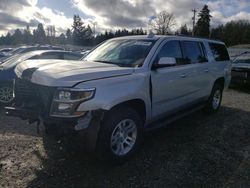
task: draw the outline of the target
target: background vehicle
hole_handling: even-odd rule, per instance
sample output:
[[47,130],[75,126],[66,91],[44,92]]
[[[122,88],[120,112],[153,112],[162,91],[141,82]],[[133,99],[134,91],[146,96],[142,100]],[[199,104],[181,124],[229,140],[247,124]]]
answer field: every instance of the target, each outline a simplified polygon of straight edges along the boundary
[[231,84],[234,85],[249,85],[250,83],[250,52],[244,52],[244,53],[240,55],[233,61],[232,68],[232,77]]
[[7,56],[5,54],[13,50],[12,48],[4,48],[0,49],[0,58]]
[[6,61],[2,64],[0,66],[0,104],[7,104],[13,101],[13,80],[14,80],[16,76],[14,72],[14,70],[17,64],[21,63],[23,61],[31,59],[33,60],[36,59],[51,59],[72,60],[77,60],[81,59],[83,55],[79,53],[75,53],[66,51],[53,50],[49,50],[47,51],[34,51],[23,54],[19,54],[14,56]]
[[64,50],[63,48],[55,46],[43,45],[39,45],[35,46],[22,46],[12,50],[13,51],[7,52],[9,53],[4,53],[4,57],[1,58],[0,61],[2,61],[14,55],[18,54],[22,54],[33,51],[40,50]]
[[0,53],[4,53],[9,52],[13,50],[13,48],[2,48],[1,50],[0,48]]
[[71,130],[83,136],[83,142],[90,151],[94,151],[99,157],[115,162],[121,162],[126,160],[137,150],[142,138],[142,131],[153,129],[171,122],[198,109],[204,108],[206,112],[212,113],[218,111],[221,103],[223,90],[229,85],[231,76],[231,62],[224,43],[217,41],[195,38],[175,36],[149,36],[123,37],[109,40],[91,51],[85,58],[85,62],[41,62],[35,65],[32,61],[22,63],[17,66],[15,71],[17,75],[15,92],[17,102],[15,107],[6,108],[6,114],[20,117],[34,122],[42,119],[47,132],[58,132],[63,129]]

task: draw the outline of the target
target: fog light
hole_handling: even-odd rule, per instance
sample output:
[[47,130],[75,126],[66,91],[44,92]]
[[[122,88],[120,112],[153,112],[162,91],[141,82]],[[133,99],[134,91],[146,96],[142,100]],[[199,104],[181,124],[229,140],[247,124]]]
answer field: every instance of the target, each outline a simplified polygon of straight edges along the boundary
[[61,111],[70,111],[72,108],[73,104],[71,103],[59,103],[58,106],[58,110]]

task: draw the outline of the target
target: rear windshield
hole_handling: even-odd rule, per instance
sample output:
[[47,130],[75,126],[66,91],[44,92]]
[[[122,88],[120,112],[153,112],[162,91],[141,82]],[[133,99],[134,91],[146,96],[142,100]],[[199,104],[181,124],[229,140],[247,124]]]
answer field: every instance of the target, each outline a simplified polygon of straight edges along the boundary
[[230,58],[227,50],[225,46],[226,45],[215,43],[209,43],[210,48],[213,54],[215,60],[218,61],[226,61],[230,60]]

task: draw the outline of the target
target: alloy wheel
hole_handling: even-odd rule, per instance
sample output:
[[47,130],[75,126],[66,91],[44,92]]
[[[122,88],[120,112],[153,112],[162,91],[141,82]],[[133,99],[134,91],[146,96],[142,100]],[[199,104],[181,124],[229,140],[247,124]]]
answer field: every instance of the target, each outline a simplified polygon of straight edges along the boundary
[[135,144],[137,136],[137,127],[134,121],[130,119],[125,119],[118,123],[112,133],[111,138],[111,148],[112,152],[116,155],[121,156],[125,155],[131,151]]
[[5,86],[7,87],[0,87],[0,102],[3,103],[8,103],[12,102],[14,98],[13,95],[13,89],[11,87]]
[[214,94],[212,102],[213,109],[215,109],[215,110],[219,107],[221,100],[221,92],[219,89],[215,91]]

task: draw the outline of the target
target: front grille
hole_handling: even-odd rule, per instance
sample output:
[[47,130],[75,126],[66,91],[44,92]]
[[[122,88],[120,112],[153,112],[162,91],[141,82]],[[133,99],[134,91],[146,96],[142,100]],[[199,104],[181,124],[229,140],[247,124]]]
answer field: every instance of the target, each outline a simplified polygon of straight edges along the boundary
[[51,101],[52,101],[55,89],[55,88],[31,83],[31,82],[21,79],[16,79],[15,82],[15,97],[16,103],[22,106],[26,106],[34,108],[37,110],[48,113],[51,105]]

